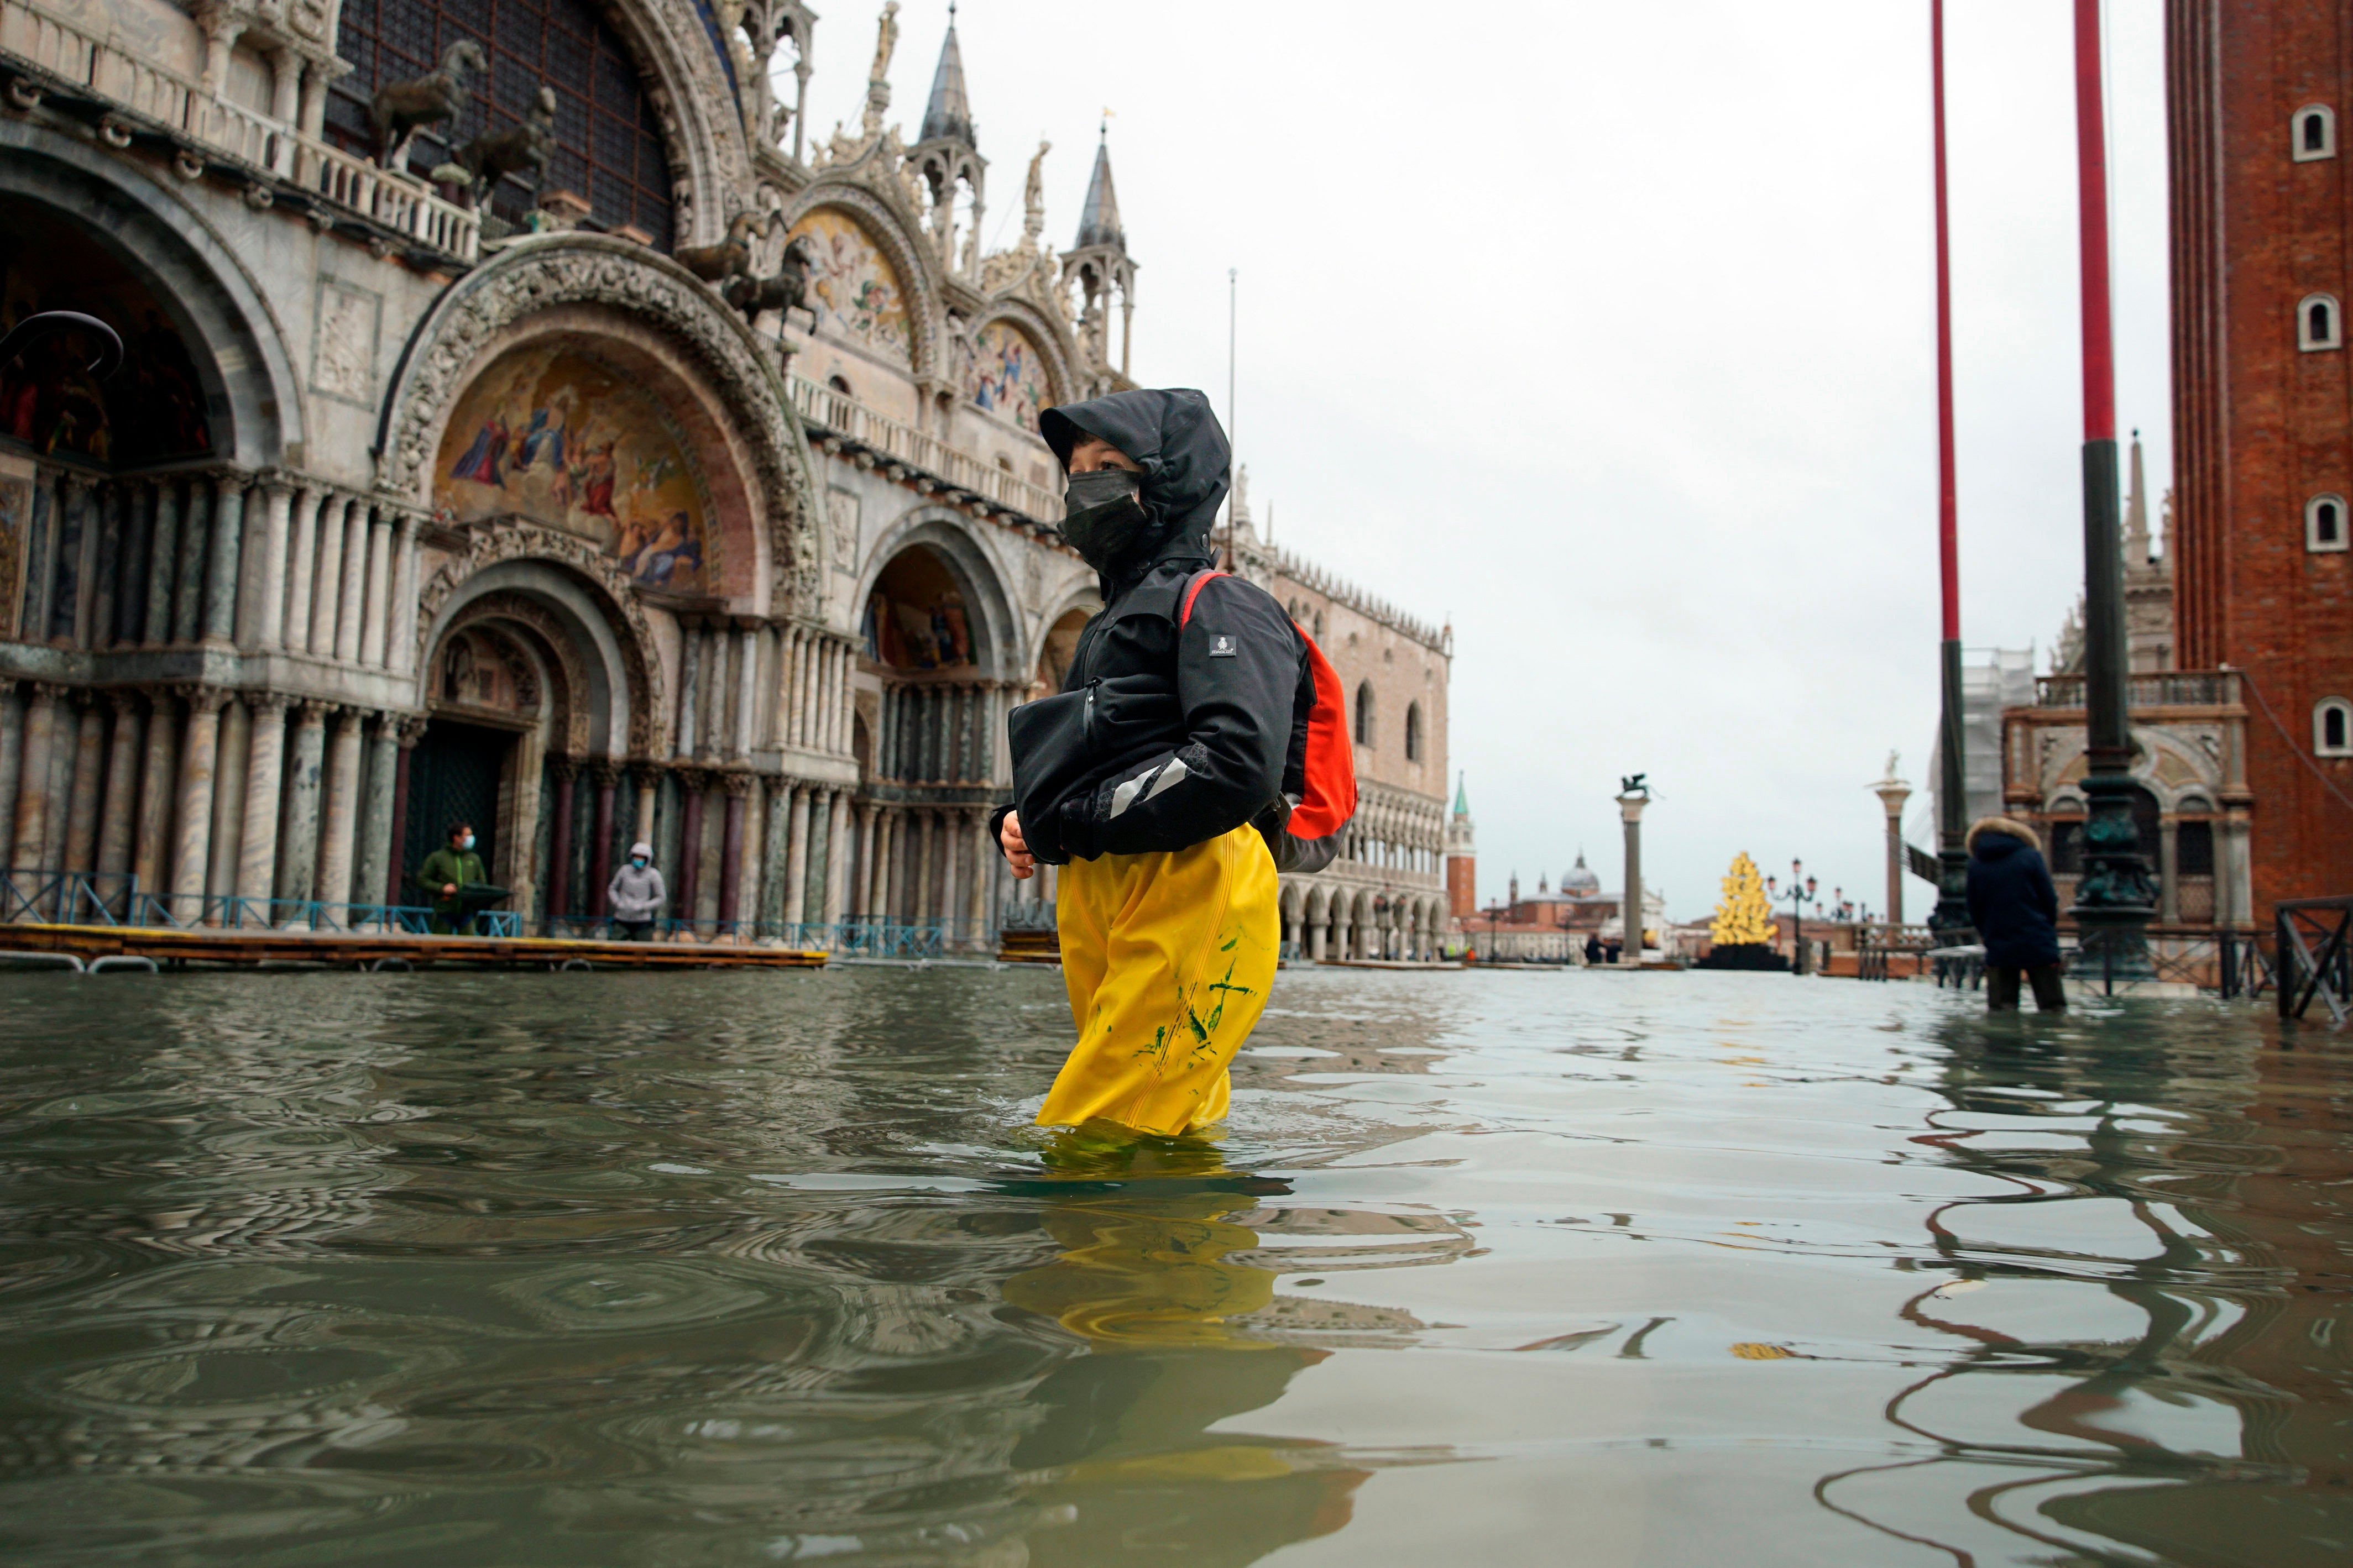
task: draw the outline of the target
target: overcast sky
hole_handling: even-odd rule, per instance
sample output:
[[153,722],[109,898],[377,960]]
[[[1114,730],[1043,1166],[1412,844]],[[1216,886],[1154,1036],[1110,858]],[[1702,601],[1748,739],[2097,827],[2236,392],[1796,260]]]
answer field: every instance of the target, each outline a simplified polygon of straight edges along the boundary
[[[1736,851],[1884,903],[1876,779],[1891,747],[1923,788],[1936,706],[1936,579],[1928,0],[1671,0],[1435,7],[1271,0],[1110,5],[1060,0],[969,0],[958,26],[989,184],[991,246],[1018,238],[1023,171],[1040,134],[1050,137],[1048,237],[1070,245],[1103,107],[1126,233],[1139,269],[1134,373],[1147,384],[1203,386],[1226,410],[1228,268],[1240,269],[1238,443],[1261,525],[1378,595],[1455,629],[1450,759],[1468,775],[1482,901],[1588,857],[1608,888],[1621,885],[1616,779],[1647,771],[1658,800],[1646,817],[1645,876],[1678,920],[1705,916]],[[1947,26],[1964,637],[1970,646],[2038,647],[2037,668],[2081,583],[2079,334],[2071,7],[2060,0],[1952,0]],[[2120,424],[2143,429],[2153,493],[2169,482],[2161,34],[2158,0],[2111,0],[2108,50]],[[809,133],[858,121],[879,6],[833,4],[818,29]],[[891,115],[913,139],[946,23],[945,0],[904,0]],[[1931,889],[1911,882],[1906,912],[1919,920]]]

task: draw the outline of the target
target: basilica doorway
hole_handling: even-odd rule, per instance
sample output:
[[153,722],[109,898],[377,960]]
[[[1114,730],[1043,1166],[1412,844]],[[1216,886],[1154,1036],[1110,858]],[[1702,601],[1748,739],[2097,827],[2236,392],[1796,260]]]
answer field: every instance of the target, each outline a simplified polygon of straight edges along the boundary
[[403,842],[401,903],[424,901],[410,879],[427,856],[443,844],[449,825],[461,820],[472,824],[477,838],[476,849],[487,868],[499,864],[501,784],[519,739],[515,731],[436,716],[429,722],[412,756]]

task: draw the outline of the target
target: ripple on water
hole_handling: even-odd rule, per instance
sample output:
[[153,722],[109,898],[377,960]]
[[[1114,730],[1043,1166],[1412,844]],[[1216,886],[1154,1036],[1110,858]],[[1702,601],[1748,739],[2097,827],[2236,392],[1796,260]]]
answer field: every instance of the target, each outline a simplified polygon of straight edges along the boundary
[[1235,1076],[1234,1114],[1217,1137],[1135,1145],[1031,1129],[1068,1026],[1051,972],[860,970],[807,974],[173,977],[107,989],[0,975],[12,1021],[0,1062],[0,1464],[14,1563],[849,1563],[966,1564],[1552,1563],[2340,1563],[2353,1545],[2353,1363],[2344,1172],[2353,1164],[2348,1047],[2221,1005],[2088,1005],[2063,1019],[1982,1017],[1972,996],[1788,977],[1288,972]]

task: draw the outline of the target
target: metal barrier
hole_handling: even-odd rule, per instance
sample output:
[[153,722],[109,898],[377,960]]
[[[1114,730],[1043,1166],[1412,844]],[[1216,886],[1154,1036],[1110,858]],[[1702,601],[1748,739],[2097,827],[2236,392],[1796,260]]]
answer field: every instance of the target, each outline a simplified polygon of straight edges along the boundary
[[977,944],[987,937],[987,925],[962,921],[900,921],[852,916],[837,922],[787,922],[662,920],[650,921],[643,939],[635,939],[611,916],[554,921],[548,934],[597,940],[640,940],[693,944],[779,945],[786,948],[831,952],[844,956],[907,959],[936,958]]
[[[160,895],[141,891],[135,874],[67,872],[0,868],[0,923],[54,923],[185,930],[200,929],[432,933],[434,918],[431,909],[409,906],[246,898],[230,895]],[[475,915],[471,934],[512,939],[522,934],[522,916],[510,910],[483,910]]]
[[[2301,1018],[2316,995],[2329,1008],[2335,1028],[2343,1028],[2353,1010],[2353,952],[2348,952],[2348,932],[2353,931],[2353,895],[2284,901],[2274,905],[2277,1005],[2282,1019]],[[2307,937],[2317,938],[2317,948],[2307,942]]]

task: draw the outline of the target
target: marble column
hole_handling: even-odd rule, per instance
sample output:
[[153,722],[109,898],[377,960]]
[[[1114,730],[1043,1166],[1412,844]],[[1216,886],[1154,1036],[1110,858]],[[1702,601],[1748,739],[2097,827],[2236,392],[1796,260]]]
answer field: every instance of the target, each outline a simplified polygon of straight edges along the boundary
[[791,799],[787,845],[783,921],[791,926],[804,923],[807,918],[806,899],[807,853],[809,838],[811,792],[805,786],[795,784],[790,787]]
[[934,889],[935,868],[934,813],[928,810],[913,810],[909,813],[909,831],[913,839],[910,868],[913,873],[908,907],[910,919],[919,921],[937,918]]
[[550,847],[545,877],[547,892],[545,934],[554,935],[556,922],[570,921],[574,891],[571,874],[575,790],[579,769],[578,760],[566,756],[555,756],[549,759],[547,772],[554,783]]
[[422,715],[386,716],[385,721],[396,748],[389,776],[390,797],[385,833],[381,835],[385,867],[383,902],[390,907],[409,907],[412,903],[408,883],[410,869],[406,864],[406,826],[414,752],[427,725]]
[[72,732],[69,781],[63,798],[65,830],[59,864],[68,871],[86,873],[95,868],[100,770],[103,763],[105,715],[93,692],[79,689],[73,698],[77,712]]
[[365,502],[355,501],[346,510],[342,543],[340,584],[335,616],[333,656],[339,662],[357,663],[361,650],[371,508]]
[[375,508],[367,535],[367,579],[365,584],[359,658],[365,667],[382,668],[386,664],[388,626],[394,605],[391,577],[394,526],[387,509]]
[[675,755],[687,758],[694,755],[698,741],[699,684],[701,677],[701,641],[699,628],[692,621],[681,622],[680,684],[676,725]]
[[738,757],[747,756],[755,745],[755,718],[758,709],[759,629],[756,622],[746,619],[738,623],[737,635],[739,656],[734,754]]
[[307,652],[310,647],[312,578],[315,572],[320,518],[329,497],[315,488],[303,488],[293,501],[290,520],[290,535],[281,613],[282,643],[290,651]]
[[260,540],[261,549],[259,569],[253,574],[258,616],[257,640],[264,651],[276,651],[285,641],[284,592],[291,528],[291,510],[295,489],[282,481],[272,481],[262,488],[265,513]]
[[2157,921],[2168,926],[2179,922],[2179,817],[2168,811],[2160,816],[2158,864],[2159,900]]
[[681,792],[681,838],[673,881],[671,910],[676,919],[688,921],[697,920],[702,856],[704,794],[708,780],[701,769],[680,769],[678,774]]
[[318,876],[321,799],[325,748],[324,717],[328,705],[316,700],[297,703],[292,738],[292,757],[285,771],[285,796],[279,868],[277,896],[281,900],[305,903],[320,897]]
[[390,715],[382,715],[367,721],[354,854],[353,884],[350,901],[368,905],[387,904],[393,800],[398,766],[397,721]]
[[132,869],[142,893],[156,896],[166,892],[170,863],[171,813],[175,791],[179,714],[174,698],[163,689],[152,690],[142,752],[142,774]]
[[291,700],[279,694],[260,693],[248,699],[251,712],[245,787],[244,813],[234,892],[241,900],[256,901],[246,920],[267,925],[262,905],[274,894],[283,777],[286,710]]
[[204,624],[204,594],[209,521],[214,512],[208,489],[203,479],[190,480],[184,496],[185,506],[180,521],[173,601],[171,640],[176,644],[193,644],[202,634]]
[[721,776],[724,795],[720,850],[717,920],[724,925],[733,925],[741,920],[742,867],[745,824],[745,804],[752,780],[750,773],[731,769]]
[[896,908],[892,895],[893,879],[895,876],[901,813],[896,807],[884,807],[880,812],[877,824],[877,865],[874,877],[874,893],[871,907],[877,916],[886,921],[896,919]]
[[772,720],[772,742],[779,749],[789,747],[793,742],[795,652],[797,643],[797,633],[788,626],[780,623],[775,628],[775,658],[774,709]]
[[245,506],[245,479],[232,473],[216,479],[213,515],[210,528],[202,613],[202,640],[229,646],[235,643],[239,568]]
[[170,884],[172,914],[182,924],[192,924],[201,919],[208,872],[220,710],[227,700],[227,692],[213,688],[195,687],[185,689],[187,712],[183,731],[174,814],[174,840]]
[[361,719],[358,710],[343,707],[336,710],[326,749],[327,770],[321,793],[322,799],[319,882],[316,897],[322,902],[343,904],[351,901],[360,786],[359,770],[362,752]]
[[121,647],[134,646],[143,639],[146,616],[153,532],[152,486],[132,479],[116,486],[124,515],[121,578],[116,606],[114,645]]
[[12,868],[26,871],[57,869],[44,862],[44,851],[49,834],[49,790],[59,718],[59,706],[69,689],[50,683],[35,683],[25,714],[11,862]]
[[632,761],[632,773],[636,782],[633,841],[655,845],[658,794],[658,773],[648,759],[638,758]]
[[233,700],[224,705],[216,731],[215,779],[208,868],[206,884],[208,925],[233,919],[225,901],[235,894],[239,858],[250,732],[250,713],[243,702]]
[[588,874],[590,881],[586,904],[591,919],[602,919],[607,915],[607,896],[613,867],[617,790],[623,775],[619,763],[611,757],[595,759],[589,765],[596,790]]
[[798,711],[796,716],[796,745],[805,749],[814,749],[814,725],[818,697],[816,645],[815,635],[805,630],[797,634],[799,668],[796,687]]
[[977,807],[965,809],[963,839],[970,868],[969,885],[965,913],[967,940],[976,946],[984,944],[989,917],[988,892],[993,881],[997,857],[991,854],[987,833],[987,811]]
[[[142,718],[135,693],[119,689],[107,693],[113,716],[99,837],[97,871],[111,876],[126,874],[131,867],[138,797]],[[116,913],[124,912],[120,903],[115,903]]]
[[824,920],[828,927],[838,926],[840,921],[846,876],[846,854],[849,837],[846,820],[849,797],[848,791],[837,790],[831,793],[828,802],[828,820],[824,889]]
[[738,852],[733,858],[738,869],[741,940],[748,942],[757,938],[765,889],[763,840],[765,824],[765,794],[757,775],[746,773],[743,806],[744,823]]
[[878,808],[871,802],[860,802],[856,809],[860,854],[854,892],[855,913],[862,917],[871,917],[876,911],[875,892],[880,850],[877,831]]
[[15,681],[0,678],[0,858],[14,866],[14,820],[22,772],[25,716],[25,702]]
[[147,579],[142,639],[150,646],[164,645],[173,639],[175,588],[180,546],[181,492],[176,483],[166,479],[151,486],[153,514],[151,525],[147,561]]
[[417,574],[418,570],[417,516],[405,511],[398,518],[394,574],[394,610],[389,622],[387,662],[394,674],[414,673],[419,610]]
[[[791,810],[791,789],[788,782],[772,774],[765,780],[764,797],[761,896],[757,906],[761,921],[772,928],[785,922],[788,874],[787,859]],[[791,933],[786,933],[786,940],[791,942]]]
[[323,502],[318,518],[316,552],[312,573],[307,651],[318,658],[332,658],[335,645],[337,612],[340,599],[347,514],[362,506],[359,501],[336,494]]
[[98,650],[111,647],[116,639],[116,627],[125,574],[124,485],[106,482],[98,488],[91,500],[90,529],[95,538],[93,563],[93,591],[88,646]]

